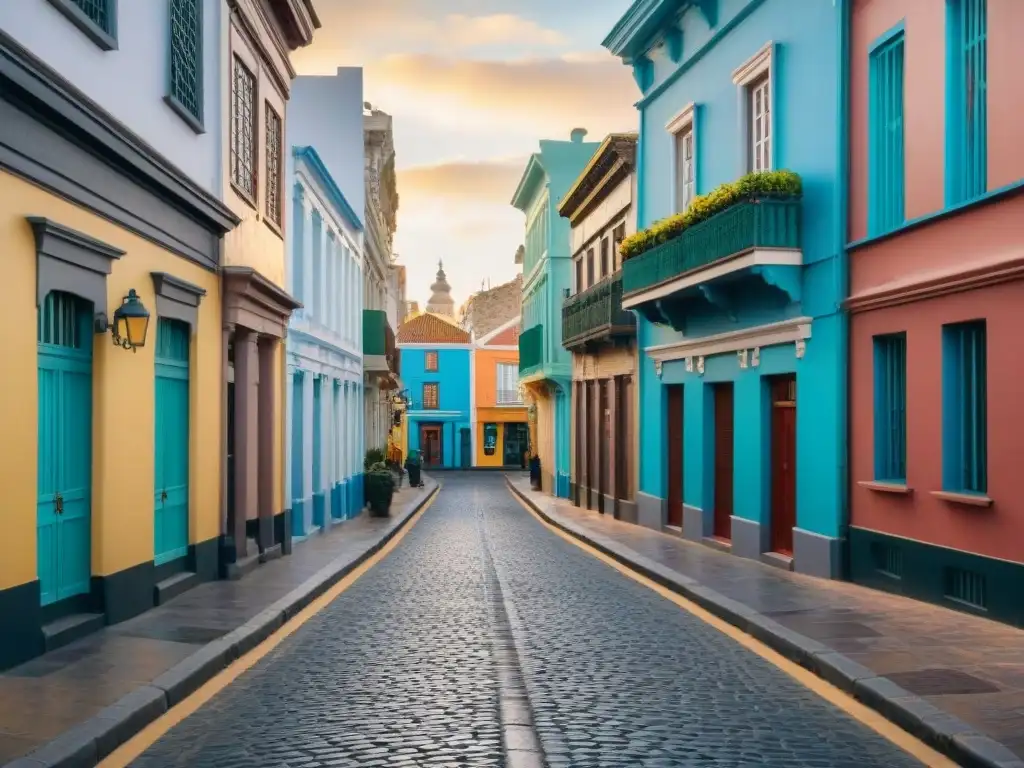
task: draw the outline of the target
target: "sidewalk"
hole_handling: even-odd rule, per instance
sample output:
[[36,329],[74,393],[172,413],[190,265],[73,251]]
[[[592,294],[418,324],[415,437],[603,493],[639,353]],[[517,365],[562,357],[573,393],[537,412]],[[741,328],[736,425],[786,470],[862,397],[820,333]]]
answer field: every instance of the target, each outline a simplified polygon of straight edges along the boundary
[[1024,631],[936,606],[844,583],[812,578],[713,550],[702,545],[584,510],[530,489],[528,477],[509,474],[506,478],[512,490],[549,522],[696,603],[840,687],[962,765],[1007,768],[1024,768]]
[[241,655],[246,653],[380,548],[401,529],[439,486],[424,474],[424,489],[402,488],[395,496],[390,518],[372,518],[366,515],[333,526],[329,532],[297,545],[292,555],[269,562],[242,580],[207,582],[152,610],[0,674],[0,766],[14,760],[8,768],[41,768],[45,766],[92,766]]

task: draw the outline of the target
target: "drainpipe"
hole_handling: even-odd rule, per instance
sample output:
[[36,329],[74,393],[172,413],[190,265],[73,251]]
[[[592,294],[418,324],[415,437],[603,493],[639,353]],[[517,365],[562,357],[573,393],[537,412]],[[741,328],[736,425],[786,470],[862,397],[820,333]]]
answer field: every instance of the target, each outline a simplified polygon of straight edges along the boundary
[[848,228],[849,160],[849,126],[850,40],[851,6],[850,0],[833,0],[838,8],[838,67],[839,79],[837,113],[839,119],[837,149],[837,191],[835,201],[836,235],[835,239],[837,312],[839,329],[836,351],[838,370],[842,371],[837,399],[840,470],[838,488],[839,532],[843,542],[840,577],[849,580],[849,529],[850,515],[849,502],[850,470],[848,454],[850,372],[849,367],[849,318],[844,303],[849,293],[849,258],[846,247]]

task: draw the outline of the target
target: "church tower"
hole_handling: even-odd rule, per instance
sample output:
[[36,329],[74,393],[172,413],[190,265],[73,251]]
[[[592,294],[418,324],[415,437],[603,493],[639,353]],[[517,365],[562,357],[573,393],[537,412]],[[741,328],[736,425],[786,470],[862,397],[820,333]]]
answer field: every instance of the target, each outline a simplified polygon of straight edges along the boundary
[[430,286],[432,294],[426,307],[427,312],[454,318],[455,303],[451,296],[451,289],[443,269],[443,262],[439,260],[435,283]]

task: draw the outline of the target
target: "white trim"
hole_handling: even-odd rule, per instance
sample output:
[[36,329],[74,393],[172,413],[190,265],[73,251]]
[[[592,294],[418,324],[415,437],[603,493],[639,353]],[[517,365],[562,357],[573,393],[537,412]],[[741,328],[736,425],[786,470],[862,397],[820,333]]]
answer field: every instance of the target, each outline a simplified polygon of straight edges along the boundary
[[690,102],[666,123],[665,128],[670,134],[677,134],[688,125],[692,125],[694,118],[696,107],[695,102]]
[[745,87],[761,76],[770,71],[772,59],[773,41],[769,41],[751,57],[733,71],[732,76],[733,83],[740,87]]
[[798,249],[754,249],[715,263],[707,267],[690,271],[671,281],[654,288],[623,298],[622,305],[623,309],[631,309],[643,303],[664,298],[682,290],[737,271],[757,266],[803,266],[802,251]]
[[646,347],[644,351],[655,362],[665,362],[692,357],[703,357],[736,351],[804,341],[811,337],[812,325],[812,318],[806,316],[745,329],[679,341],[667,344]]
[[405,412],[407,417],[411,417],[432,416],[442,418],[463,416],[467,415],[463,411],[451,410],[427,409],[410,409]]
[[521,316],[517,315],[480,338],[476,342],[478,346],[485,346],[489,340],[499,335],[503,332],[513,327],[521,321]]
[[516,351],[520,348],[516,345],[490,345],[485,347],[480,347],[487,350],[492,351]]

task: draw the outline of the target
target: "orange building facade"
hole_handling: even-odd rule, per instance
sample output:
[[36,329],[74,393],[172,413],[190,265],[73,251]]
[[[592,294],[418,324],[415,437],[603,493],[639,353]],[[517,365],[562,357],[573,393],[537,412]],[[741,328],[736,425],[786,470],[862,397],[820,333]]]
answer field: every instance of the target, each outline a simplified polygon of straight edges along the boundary
[[473,382],[472,425],[475,447],[474,466],[482,468],[522,467],[526,464],[525,454],[529,446],[527,423],[527,411],[518,385],[519,371],[519,344],[520,318],[516,317],[476,341],[473,353],[472,374]]

